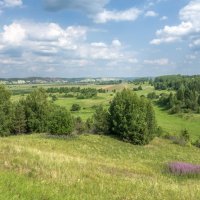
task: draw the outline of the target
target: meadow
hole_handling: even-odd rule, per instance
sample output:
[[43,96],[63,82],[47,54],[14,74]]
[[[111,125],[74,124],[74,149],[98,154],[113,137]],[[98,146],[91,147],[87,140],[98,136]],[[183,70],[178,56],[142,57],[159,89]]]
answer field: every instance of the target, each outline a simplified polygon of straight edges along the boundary
[[[200,164],[200,149],[193,146],[182,146],[174,144],[172,141],[160,138],[155,138],[149,145],[143,146],[136,146],[108,136],[88,134],[87,133],[79,136],[57,137],[46,134],[39,134],[12,136],[4,138],[0,138],[0,199],[5,200],[61,200],[74,200],[78,199],[93,200],[108,200],[112,199],[116,200],[169,199],[192,200],[200,199],[200,177],[175,176],[169,173],[166,166],[170,162],[174,161],[187,162],[195,164]],[[93,98],[88,99],[66,98],[61,94],[56,94],[57,98],[55,103],[65,107],[69,110],[74,103],[81,105],[81,111],[71,112],[75,117],[79,116],[84,120],[93,115],[95,106],[102,104],[106,109],[115,94],[114,90],[118,91],[124,88],[132,88],[137,86],[130,84],[121,84],[119,85],[88,85],[79,87],[90,87],[107,89],[108,93],[102,93]],[[189,132],[193,141],[200,137],[200,115],[191,113],[172,115],[154,103],[154,107],[158,124],[163,129],[164,133],[172,134],[179,134],[185,127]],[[144,90],[136,91],[138,95],[145,95],[155,90],[152,86],[145,84],[141,86]],[[10,90],[27,91],[31,91],[36,87],[27,86],[11,86]],[[27,94],[17,94],[12,96],[12,101],[17,101]],[[62,87],[59,85],[41,85],[45,88],[52,87]],[[156,91],[156,93],[169,92],[167,91]]]
[[166,169],[166,164],[174,160],[195,163],[200,163],[199,149],[194,147],[183,147],[173,144],[167,140],[156,138],[148,145],[144,147],[132,145],[107,136],[95,135],[87,135],[87,134],[72,138],[53,138],[47,135],[34,134],[30,135],[13,136],[6,138],[1,138],[0,143],[0,199],[4,200],[25,200],[30,199],[39,200],[74,200],[78,199],[93,200],[107,200],[114,199],[129,200],[136,199],[140,200],[171,199],[177,199],[184,200],[193,199],[195,200],[200,198],[200,178],[177,177],[168,173]]

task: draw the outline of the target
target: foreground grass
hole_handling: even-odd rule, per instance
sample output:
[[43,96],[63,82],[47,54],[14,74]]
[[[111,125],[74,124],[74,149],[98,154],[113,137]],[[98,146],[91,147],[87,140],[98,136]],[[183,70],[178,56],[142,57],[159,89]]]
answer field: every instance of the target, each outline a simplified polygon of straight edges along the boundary
[[106,200],[114,199],[118,200],[145,199],[178,199],[182,200],[195,199],[200,199],[200,178],[175,177],[167,173],[165,167],[166,163],[173,161],[181,161],[190,162],[196,164],[200,163],[199,149],[194,147],[183,147],[173,144],[169,141],[156,138],[151,144],[144,147],[136,146],[116,140],[110,137],[94,135],[83,135],[78,137],[62,139],[56,138],[51,138],[45,135],[35,135],[25,136],[16,136],[5,138],[0,138],[0,200],[27,200],[31,199],[36,200],[68,200],[79,199],[92,200],[99,199]]

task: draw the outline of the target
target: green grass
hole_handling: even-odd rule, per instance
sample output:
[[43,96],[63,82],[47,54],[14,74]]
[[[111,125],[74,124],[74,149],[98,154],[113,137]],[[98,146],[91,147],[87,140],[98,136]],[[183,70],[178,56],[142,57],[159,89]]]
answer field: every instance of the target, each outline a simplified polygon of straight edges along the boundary
[[174,160],[195,163],[200,163],[199,149],[194,147],[183,147],[170,143],[169,141],[157,138],[148,145],[144,147],[131,145],[106,136],[90,135],[83,135],[78,137],[62,139],[51,138],[45,135],[34,134],[27,136],[14,136],[6,138],[1,138],[0,143],[0,200],[35,200],[39,199],[50,200],[85,200],[116,200],[132,199],[145,200],[168,199],[193,200],[200,199],[200,178],[194,178],[176,177],[166,172],[166,163]]
[[168,112],[159,107],[155,105],[154,108],[156,114],[156,118],[158,123],[158,125],[162,127],[164,131],[172,135],[175,135],[180,134],[181,131],[185,129],[187,129],[192,138],[192,140],[195,140],[199,138],[200,136],[200,115],[198,114],[186,114],[174,115],[167,113]]
[[109,101],[114,97],[110,95],[112,94],[110,93],[101,94],[98,94],[98,96],[94,98],[90,99],[77,99],[76,97],[70,98],[60,98],[55,102],[56,104],[64,107],[70,110],[72,105],[74,104],[78,104],[81,106],[81,110],[77,112],[72,112],[73,115],[77,117],[78,116],[79,116],[84,120],[85,120],[93,115],[94,111],[95,111],[94,106],[101,105],[102,105],[106,108],[108,108],[109,104]]

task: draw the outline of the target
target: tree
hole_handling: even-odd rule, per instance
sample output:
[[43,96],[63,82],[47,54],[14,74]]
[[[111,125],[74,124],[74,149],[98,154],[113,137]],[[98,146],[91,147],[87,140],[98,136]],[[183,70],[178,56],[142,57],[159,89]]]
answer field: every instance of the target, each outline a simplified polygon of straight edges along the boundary
[[121,92],[118,92],[114,98],[110,105],[109,112],[109,129],[110,133],[119,137],[134,144],[143,145],[149,143],[150,139],[151,141],[155,135],[156,125],[155,115],[153,111],[153,108],[150,102],[144,98],[140,98],[135,94],[129,90],[125,89]]
[[10,134],[11,129],[12,115],[12,104],[10,100],[11,94],[4,86],[0,85],[0,135],[6,135]]
[[176,94],[177,98],[177,100],[184,101],[184,95],[185,89],[183,85],[181,85],[181,86],[178,90]]
[[48,125],[47,127],[48,121],[48,117],[50,110],[51,105],[47,98],[49,98],[48,97],[44,89],[41,88],[34,90],[32,93],[27,96],[25,100],[22,101],[23,107],[24,105],[25,114],[27,122],[27,131],[30,132],[36,132],[41,133],[39,132],[44,132],[48,131]]
[[200,107],[200,94],[198,97],[198,104]]
[[58,106],[54,105],[52,105],[50,113],[49,112],[48,129],[49,133],[53,134],[54,135],[67,135],[71,134],[74,129],[74,120],[71,114],[63,107]]
[[99,133],[107,133],[108,131],[108,112],[104,109],[102,105],[100,105],[95,108],[95,112],[93,116],[93,120],[94,132]]
[[168,99],[168,108],[173,108],[173,107],[175,104],[175,97],[171,92]]
[[24,107],[21,102],[21,101],[19,102],[14,105],[14,109],[13,109],[14,111],[12,125],[12,130],[15,134],[24,133],[26,132],[26,119]]

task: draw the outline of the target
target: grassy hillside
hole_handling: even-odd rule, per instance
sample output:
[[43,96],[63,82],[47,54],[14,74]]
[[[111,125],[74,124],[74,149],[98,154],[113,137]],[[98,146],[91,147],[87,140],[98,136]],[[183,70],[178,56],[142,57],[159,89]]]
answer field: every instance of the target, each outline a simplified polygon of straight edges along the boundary
[[152,143],[144,147],[135,146],[106,136],[90,135],[83,135],[79,137],[62,139],[53,138],[43,135],[31,135],[25,136],[14,136],[0,139],[0,199],[3,200],[52,200],[73,200],[77,199],[86,200],[108,200],[112,199],[121,200],[129,200],[134,199],[145,200],[150,199],[154,200],[159,199],[168,199],[193,200],[200,199],[200,178],[196,178],[176,177],[167,173],[165,167],[167,162],[174,161],[185,161],[193,163],[200,163],[200,149],[193,147],[183,147],[169,143],[169,141],[156,138]]

